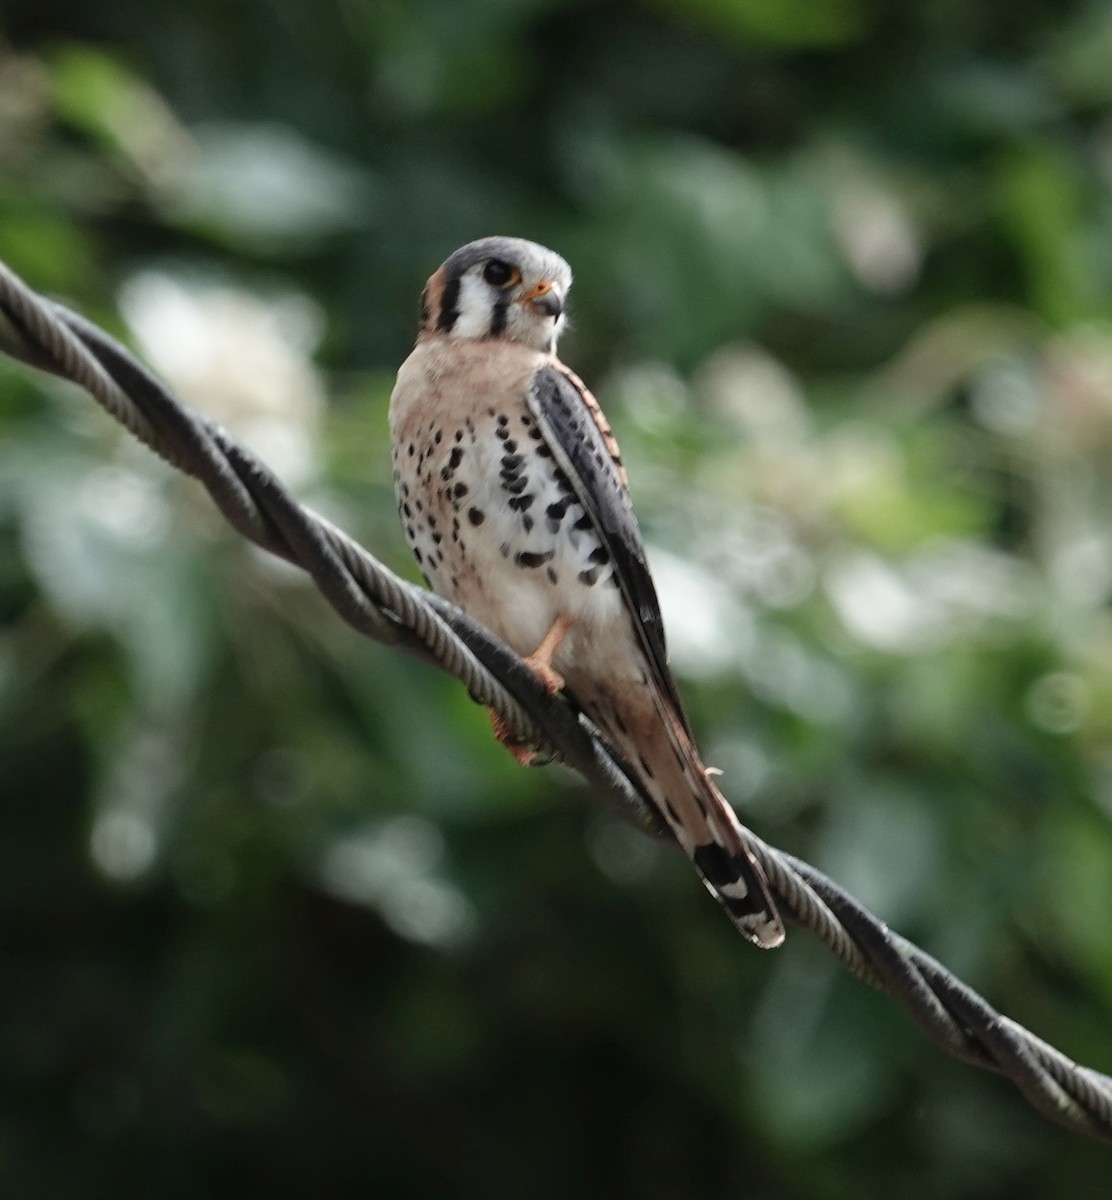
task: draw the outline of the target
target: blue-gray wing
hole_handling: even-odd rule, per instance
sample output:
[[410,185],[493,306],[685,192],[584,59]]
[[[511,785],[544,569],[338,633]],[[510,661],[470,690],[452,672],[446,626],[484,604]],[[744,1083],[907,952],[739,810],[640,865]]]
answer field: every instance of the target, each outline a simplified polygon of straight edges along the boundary
[[690,727],[667,662],[665,635],[657,594],[648,567],[643,540],[631,504],[616,443],[594,397],[572,373],[553,363],[540,367],[531,380],[527,401],[540,433],[590,521],[602,547],[608,552],[637,637],[649,663],[654,683],[669,702],[689,735]]

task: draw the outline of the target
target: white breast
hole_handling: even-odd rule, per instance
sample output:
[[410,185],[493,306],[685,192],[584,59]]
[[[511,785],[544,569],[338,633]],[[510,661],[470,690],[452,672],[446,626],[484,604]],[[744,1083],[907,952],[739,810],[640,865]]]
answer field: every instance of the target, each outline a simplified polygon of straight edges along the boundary
[[492,354],[490,344],[470,343],[465,354],[432,352],[420,345],[401,370],[391,405],[396,490],[407,538],[431,586],[501,637],[522,656],[532,652],[559,616],[570,616],[575,623],[554,665],[594,656],[607,638],[630,635],[630,626],[609,559],[571,487],[541,439],[525,402],[525,388],[544,356],[517,347],[508,355]]

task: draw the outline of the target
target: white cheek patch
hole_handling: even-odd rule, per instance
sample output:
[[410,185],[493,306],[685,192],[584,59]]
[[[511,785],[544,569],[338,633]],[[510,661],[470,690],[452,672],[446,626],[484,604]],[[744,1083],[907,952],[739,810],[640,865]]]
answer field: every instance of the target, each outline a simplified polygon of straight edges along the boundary
[[453,327],[453,333],[459,336],[470,338],[482,338],[489,333],[492,315],[492,305],[488,286],[473,274],[466,274],[461,277],[459,294],[457,303],[459,315]]

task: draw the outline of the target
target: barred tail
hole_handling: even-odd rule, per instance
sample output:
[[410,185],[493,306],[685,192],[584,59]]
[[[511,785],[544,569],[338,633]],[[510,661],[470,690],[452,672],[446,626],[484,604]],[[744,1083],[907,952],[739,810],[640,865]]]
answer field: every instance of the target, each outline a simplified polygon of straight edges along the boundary
[[763,870],[747,846],[748,833],[709,776],[687,732],[665,701],[654,696],[656,711],[630,722],[628,711],[616,728],[604,719],[600,724],[621,750],[711,894],[718,900],[742,935],[760,948],[773,949],[784,941],[784,928]]
[[[761,948],[770,949],[778,947],[785,938],[784,928],[763,870],[744,842],[745,830],[734,817],[739,836],[737,849],[731,851],[716,841],[709,841],[693,847],[688,853],[705,886],[724,908],[739,931],[749,940]],[[728,804],[708,781],[723,808],[732,814]]]

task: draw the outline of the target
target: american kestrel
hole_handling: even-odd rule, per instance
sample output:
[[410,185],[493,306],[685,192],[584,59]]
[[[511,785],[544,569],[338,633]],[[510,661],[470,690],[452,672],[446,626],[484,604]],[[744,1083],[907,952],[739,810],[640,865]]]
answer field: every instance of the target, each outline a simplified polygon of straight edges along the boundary
[[[424,291],[417,344],[399,371],[390,406],[395,489],[408,543],[429,585],[507,643],[536,672],[551,693],[562,690],[619,752],[710,890],[745,937],[763,948],[777,947],[785,935],[763,872],[746,845],[746,832],[704,768],[667,661],[661,614],[617,444],[595,398],[555,354],[572,277],[568,263],[548,249],[521,239],[492,236],[461,247],[432,275]],[[501,739],[526,759],[504,730]]]

